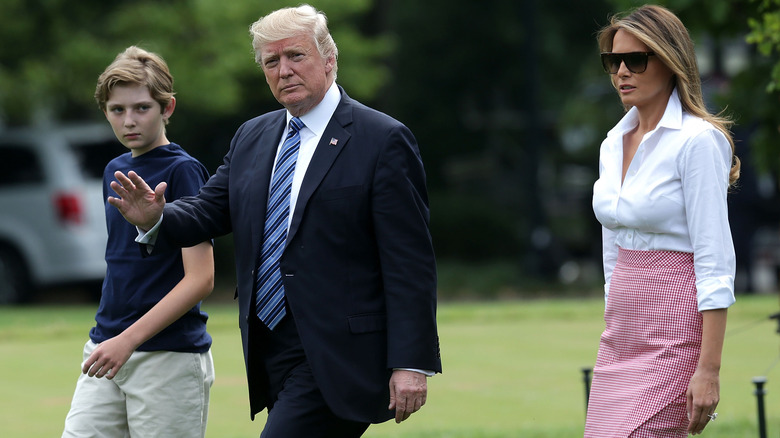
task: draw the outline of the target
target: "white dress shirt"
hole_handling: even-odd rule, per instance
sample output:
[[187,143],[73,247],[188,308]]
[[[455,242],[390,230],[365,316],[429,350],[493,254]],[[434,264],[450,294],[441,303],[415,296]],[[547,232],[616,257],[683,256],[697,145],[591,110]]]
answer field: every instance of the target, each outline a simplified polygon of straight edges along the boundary
[[732,149],[726,137],[710,123],[683,111],[676,88],[670,98],[663,116],[656,128],[644,136],[621,184],[623,161],[623,136],[638,125],[638,111],[633,107],[609,133],[600,148],[599,178],[594,185],[593,210],[603,229],[603,257],[605,280],[605,299],[608,299],[610,279],[616,262],[619,247],[634,250],[663,250],[693,253],[699,311],[726,308],[734,303],[735,255],[727,215],[727,200],[728,182],[732,159]]
[[[300,118],[305,126],[300,131],[301,142],[295,167],[290,198],[290,214],[288,218],[288,230],[291,222],[299,191],[308,166],[314,154],[316,148],[329,122],[341,99],[341,95],[334,80],[319,104]],[[276,155],[277,159],[289,129],[289,122],[293,116],[287,111],[287,124],[278,145]],[[276,167],[276,158],[273,169]]]

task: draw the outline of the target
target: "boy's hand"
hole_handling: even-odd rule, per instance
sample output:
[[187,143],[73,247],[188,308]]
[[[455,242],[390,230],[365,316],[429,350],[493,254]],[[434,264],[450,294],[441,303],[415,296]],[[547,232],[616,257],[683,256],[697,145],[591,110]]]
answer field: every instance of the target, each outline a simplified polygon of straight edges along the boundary
[[165,202],[164,194],[168,184],[164,182],[159,183],[153,192],[144,180],[133,171],[129,171],[126,177],[122,172],[118,171],[114,174],[116,181],[111,181],[110,186],[119,197],[108,196],[107,202],[118,209],[125,219],[130,223],[146,231],[152,228],[160,220]]
[[90,377],[94,377],[98,378],[105,377],[109,380],[116,376],[120,369],[127,361],[135,349],[134,345],[120,335],[107,340],[98,345],[88,358],[82,364],[82,372]]

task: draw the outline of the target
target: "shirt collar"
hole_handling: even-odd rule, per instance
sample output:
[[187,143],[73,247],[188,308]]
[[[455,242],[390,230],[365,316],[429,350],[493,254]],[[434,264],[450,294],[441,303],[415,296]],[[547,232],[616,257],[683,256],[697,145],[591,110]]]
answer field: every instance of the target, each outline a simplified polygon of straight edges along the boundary
[[[672,129],[681,129],[682,125],[682,106],[676,86],[673,90],[666,107],[664,114],[659,122],[653,132],[662,127]],[[608,132],[608,136],[618,135],[622,136],[626,133],[638,125],[638,111],[636,107],[632,107],[613,129]]]
[[[322,135],[338,105],[340,103],[341,97],[338,87],[334,81],[329,88],[321,101],[311,110],[302,116],[299,117],[308,129],[315,133],[318,137]],[[286,116],[288,125],[292,116],[288,110]]]
[[682,125],[682,105],[678,93],[677,88],[675,87],[670,97],[664,114],[662,118],[659,122],[656,129],[659,127],[665,127],[671,129],[681,129]]

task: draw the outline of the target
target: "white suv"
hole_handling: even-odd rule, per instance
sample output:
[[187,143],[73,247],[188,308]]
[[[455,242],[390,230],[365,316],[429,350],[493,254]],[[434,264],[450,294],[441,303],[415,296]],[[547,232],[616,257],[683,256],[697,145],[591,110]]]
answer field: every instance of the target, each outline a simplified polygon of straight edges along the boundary
[[95,296],[99,296],[99,288],[105,273],[104,255],[106,242],[106,232],[102,185],[102,171],[109,160],[127,151],[116,139],[108,126],[103,124],[82,124],[78,125],[55,125],[0,131],[0,304],[18,303],[32,300],[35,291],[44,287],[68,284],[86,285]]

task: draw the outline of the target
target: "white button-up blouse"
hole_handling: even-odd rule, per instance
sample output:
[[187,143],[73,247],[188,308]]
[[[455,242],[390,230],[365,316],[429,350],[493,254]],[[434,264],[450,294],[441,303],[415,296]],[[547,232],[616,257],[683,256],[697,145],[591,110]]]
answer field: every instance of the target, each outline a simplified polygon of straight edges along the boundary
[[593,210],[603,229],[603,259],[605,279],[605,299],[608,299],[610,279],[616,262],[619,247],[634,250],[663,250],[693,253],[698,305],[699,310],[726,308],[734,303],[735,254],[727,216],[728,179],[732,160],[732,150],[726,137],[710,123],[684,112],[675,88],[670,98],[663,116],[655,129],[644,136],[621,184],[623,156],[623,136],[638,125],[638,110],[633,107],[609,133],[600,148],[599,179],[594,183]]

